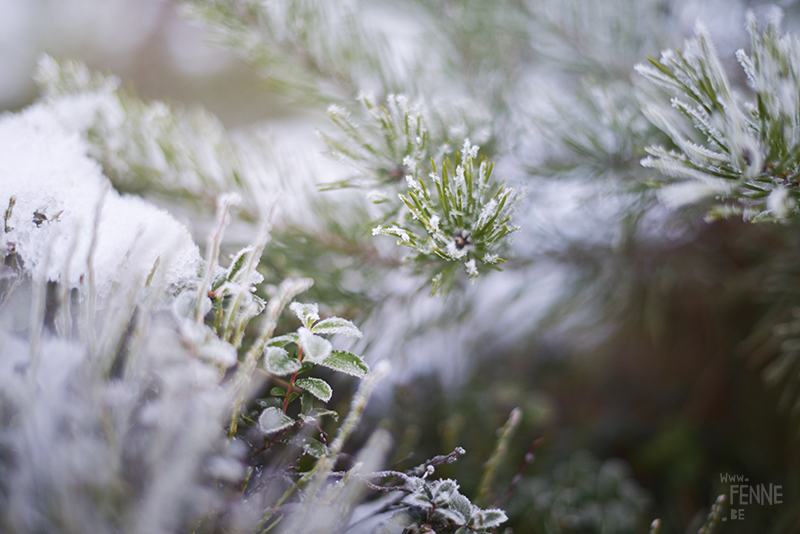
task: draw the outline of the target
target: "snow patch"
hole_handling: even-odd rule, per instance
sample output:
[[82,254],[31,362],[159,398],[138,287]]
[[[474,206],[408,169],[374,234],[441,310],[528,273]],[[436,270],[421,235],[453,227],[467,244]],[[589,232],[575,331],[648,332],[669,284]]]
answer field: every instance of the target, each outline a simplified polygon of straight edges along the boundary
[[[194,283],[201,264],[200,254],[187,229],[168,214],[138,197],[118,194],[110,185],[99,164],[88,156],[91,147],[68,124],[82,123],[77,116],[64,121],[64,106],[55,107],[46,103],[38,103],[18,114],[6,114],[0,117],[0,217],[4,216],[12,196],[15,201],[7,220],[0,221],[1,245],[7,252],[15,252],[22,261],[26,271],[34,276],[67,283],[74,287],[88,280],[88,260],[93,241],[92,263],[98,297],[108,296],[114,282],[135,279],[145,280],[158,260],[159,277],[168,287],[177,288]],[[93,106],[76,106],[89,111]]]

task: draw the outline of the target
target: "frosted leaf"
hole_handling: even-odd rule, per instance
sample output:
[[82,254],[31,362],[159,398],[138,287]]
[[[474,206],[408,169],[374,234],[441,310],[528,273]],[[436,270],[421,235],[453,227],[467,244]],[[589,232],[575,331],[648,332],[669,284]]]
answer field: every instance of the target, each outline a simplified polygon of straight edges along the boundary
[[284,376],[289,375],[299,370],[302,366],[298,359],[290,357],[289,353],[283,348],[272,346],[268,346],[264,352],[264,367],[267,372],[274,376]]
[[492,264],[490,265],[496,264],[499,260],[499,255],[495,254],[486,253],[482,259],[483,262],[487,264]]
[[457,510],[459,514],[463,517],[465,522],[469,522],[473,512],[477,507],[470,502],[468,498],[457,492],[451,499],[449,503],[450,508]]
[[319,320],[318,305],[314,303],[307,304],[294,302],[289,305],[291,312],[292,310],[306,328],[310,328],[313,323]]
[[473,510],[471,518],[475,527],[486,529],[495,528],[509,519],[506,514],[502,509],[490,509],[482,510],[477,508]]
[[[242,282],[242,275],[254,250],[254,246],[247,246],[239,251],[236,255],[231,256],[232,261],[230,266],[227,270],[226,276],[226,280],[233,282]],[[248,283],[252,286],[260,284],[264,279],[263,275],[254,270],[251,275],[251,278]]]
[[412,506],[417,506],[426,510],[430,509],[434,506],[431,502],[431,490],[423,479],[416,477],[412,477],[409,481],[409,483],[415,490],[404,497],[403,502]]
[[458,494],[459,485],[454,480],[450,479],[439,480],[436,484],[432,491],[432,500],[437,506],[446,505],[454,495]]
[[298,336],[294,333],[284,335],[275,337],[270,339],[267,343],[268,346],[273,346],[282,347],[286,345],[291,342],[298,343]]
[[297,417],[305,424],[309,424],[313,423],[322,417],[329,416],[333,418],[336,422],[338,420],[339,414],[335,411],[322,408],[314,408],[307,414],[301,414]]
[[323,380],[316,378],[303,378],[305,379],[300,379],[295,382],[296,386],[310,393],[323,402],[329,401],[332,395],[332,389],[330,385]]
[[358,356],[347,351],[339,350],[333,350],[329,356],[319,363],[319,365],[353,376],[360,378],[366,377],[369,372],[369,368],[365,362]]
[[311,328],[311,331],[316,334],[339,334],[351,337],[361,338],[363,334],[351,321],[337,317],[330,317],[319,322]]
[[382,232],[383,234],[384,229],[381,225],[377,225],[376,227],[372,229],[372,235],[375,236],[380,235]]
[[467,524],[468,518],[461,514],[459,510],[448,508],[443,507],[435,509],[434,517],[444,519],[456,525],[462,525]]
[[328,448],[323,443],[318,440],[307,436],[299,435],[293,437],[289,442],[302,448],[304,454],[307,454],[315,458],[320,458],[328,453]]
[[292,418],[288,416],[276,407],[268,407],[259,415],[258,423],[260,430],[265,434],[273,434],[292,426],[295,422]]
[[328,357],[331,353],[332,347],[330,341],[315,335],[305,327],[301,327],[298,331],[299,344],[303,352],[304,361],[309,361],[313,363],[320,363]]

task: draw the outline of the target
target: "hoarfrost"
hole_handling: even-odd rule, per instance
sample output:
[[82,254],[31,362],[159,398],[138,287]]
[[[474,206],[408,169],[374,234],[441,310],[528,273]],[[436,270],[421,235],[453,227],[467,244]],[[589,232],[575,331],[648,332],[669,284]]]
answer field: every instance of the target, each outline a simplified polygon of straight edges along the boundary
[[787,218],[795,206],[795,201],[790,197],[789,192],[785,187],[778,187],[771,192],[767,198],[767,209],[778,218]]
[[259,418],[258,423],[260,428],[263,433],[269,435],[285,429],[293,425],[295,421],[275,407],[267,407],[262,413]]
[[303,350],[305,359],[314,363],[319,363],[326,359],[331,354],[332,346],[328,340],[315,335],[306,328],[302,327],[298,330],[299,344]]
[[291,358],[285,349],[278,347],[266,347],[264,354],[264,366],[267,372],[275,376],[285,376],[298,371],[301,367],[300,361],[295,358]]
[[360,357],[347,351],[333,350],[330,356],[319,364],[323,366],[353,376],[360,378],[365,378],[369,373],[369,367]]
[[466,262],[465,261],[465,265],[466,271],[470,279],[470,281],[474,282],[474,279],[478,277],[478,272],[475,259],[473,258]]
[[468,158],[473,159],[477,158],[479,147],[475,145],[471,145],[469,138],[466,138],[462,150],[464,159]]
[[351,321],[337,317],[332,317],[323,320],[318,323],[312,328],[312,332],[316,334],[339,334],[351,337],[361,338],[363,334]]
[[293,302],[289,305],[290,309],[306,327],[310,327],[315,322],[319,320],[318,304],[312,303],[303,303]]
[[[106,296],[123,273],[144,280],[159,260],[160,276],[168,287],[179,288],[195,281],[201,262],[200,254],[188,231],[168,214],[138,197],[121,195],[111,189],[98,164],[87,156],[91,147],[76,132],[70,130],[57,109],[45,103],[39,103],[18,114],[9,114],[0,118],[0,202],[4,208],[13,200],[14,204],[5,223],[2,245],[8,251],[14,250],[32,275],[77,286],[88,277],[90,250],[98,297]],[[77,117],[68,122],[80,122]],[[84,109],[94,109],[88,104]]]

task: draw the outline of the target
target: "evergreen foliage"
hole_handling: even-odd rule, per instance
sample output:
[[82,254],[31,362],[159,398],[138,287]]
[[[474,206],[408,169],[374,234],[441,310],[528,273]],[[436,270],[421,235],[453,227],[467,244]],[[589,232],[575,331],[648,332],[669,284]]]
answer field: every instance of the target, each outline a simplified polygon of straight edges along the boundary
[[[657,145],[647,149],[651,156],[643,161],[643,165],[655,168],[679,182],[662,190],[661,196],[670,205],[682,205],[713,197],[718,200],[709,213],[711,218],[741,215],[748,220],[781,220],[795,215],[796,195],[792,188],[797,172],[797,122],[800,116],[796,94],[799,86],[797,76],[798,50],[797,41],[780,33],[779,16],[773,16],[765,32],[759,32],[755,15],[748,16],[748,30],[752,39],[750,56],[742,49],[736,55],[746,74],[754,100],[746,100],[736,94],[704,27],[698,26],[695,38],[686,42],[683,51],[665,51],[659,61],[651,60],[651,66],[639,66],[637,71],[676,94],[670,105],[684,117],[683,125],[671,117],[664,105],[647,107],[646,112],[651,121],[668,135],[678,150],[673,152]],[[687,126],[690,122],[695,131],[694,136]]]
[[[755,13],[746,14],[749,49],[735,53],[744,75],[733,76],[702,23],[679,49],[680,0],[536,1],[182,0],[181,12],[255,69],[270,90],[322,120],[318,134],[329,158],[321,178],[253,128],[231,133],[208,111],[139,98],[115,77],[94,72],[78,61],[41,56],[36,75],[42,97],[25,111],[0,115],[0,200],[5,207],[0,247],[0,530],[11,532],[497,533],[509,528],[553,532],[643,532],[656,514],[675,529],[714,533],[726,519],[723,496],[716,500],[703,525],[704,505],[728,488],[712,479],[721,471],[753,473],[785,488],[787,504],[752,514],[754,528],[779,532],[797,528],[798,476],[792,438],[800,410],[800,292],[796,235],[800,174],[800,47],[774,10],[761,30]],[[403,357],[439,367],[442,379],[427,378],[404,368]],[[402,47],[387,13],[419,32]],[[179,216],[206,240],[202,255]],[[724,424],[740,430],[735,439],[713,438]],[[365,411],[373,394],[384,408],[382,417]],[[403,468],[413,452],[430,461]],[[742,404],[719,408],[742,391]],[[759,387],[779,387],[776,400]],[[592,354],[576,365],[570,353]],[[602,461],[582,449],[599,448]]]

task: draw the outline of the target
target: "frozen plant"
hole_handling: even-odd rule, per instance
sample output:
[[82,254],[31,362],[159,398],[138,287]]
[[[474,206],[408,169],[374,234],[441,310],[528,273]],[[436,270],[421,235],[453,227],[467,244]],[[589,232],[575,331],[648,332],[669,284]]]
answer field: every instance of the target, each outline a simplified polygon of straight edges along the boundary
[[671,109],[661,102],[645,107],[648,118],[670,137],[675,149],[652,145],[643,166],[656,168],[667,178],[659,196],[669,205],[679,206],[715,198],[707,217],[714,218],[738,215],[753,221],[786,219],[796,215],[798,193],[795,186],[800,175],[800,104],[797,97],[800,86],[800,47],[795,38],[782,34],[779,27],[780,13],[775,11],[764,32],[759,32],[755,16],[750,12],[747,27],[751,37],[750,55],[741,49],[736,55],[747,77],[752,99],[745,98],[732,84],[704,27],[698,24],[695,37],[685,42],[684,50],[666,50],[658,61],[651,58],[649,66],[640,65],[636,69],[647,78],[672,93]]
[[456,154],[455,162],[444,161],[439,172],[433,162],[429,177],[422,177],[416,164],[406,159],[411,172],[405,176],[407,190],[397,195],[406,207],[401,222],[392,222],[386,227],[380,224],[372,230],[374,236],[380,234],[398,237],[397,243],[416,251],[408,258],[418,269],[431,271],[434,292],[441,287],[451,288],[458,274],[459,264],[465,271],[470,281],[475,281],[481,271],[499,270],[497,264],[507,261],[498,255],[507,245],[507,236],[520,229],[509,222],[520,197],[515,190],[491,179],[492,165],[485,160],[478,162],[478,148],[465,139],[462,151]]
[[621,459],[611,459],[601,463],[587,451],[578,451],[569,459],[558,464],[550,477],[540,476],[527,480],[521,490],[526,494],[528,505],[522,512],[527,527],[546,533],[591,531],[606,534],[619,534],[636,532],[638,522],[647,506],[647,498],[645,492],[631,476],[630,467]]
[[[5,205],[2,230],[3,275],[0,279],[0,414],[0,468],[4,472],[0,525],[8,531],[165,532],[256,532],[277,527],[282,532],[322,532],[345,528],[389,445],[381,433],[358,454],[364,461],[345,472],[335,470],[347,440],[358,425],[371,392],[389,366],[379,362],[373,372],[358,354],[336,349],[325,336],[363,337],[351,320],[322,314],[319,305],[294,300],[314,283],[309,277],[289,278],[269,287],[259,269],[272,233],[267,212],[251,243],[221,263],[226,231],[243,199],[236,192],[215,197],[217,215],[202,256],[184,226],[140,197],[119,195],[98,165],[127,176],[134,160],[163,185],[160,194],[192,200],[228,186],[246,192],[242,181],[222,177],[214,186],[204,182],[198,142],[205,135],[169,119],[175,139],[138,138],[134,132],[160,131],[166,114],[139,113],[148,106],[139,106],[127,116],[113,79],[95,76],[78,63],[59,64],[44,57],[41,75],[51,89],[42,101],[21,113],[0,120],[0,138],[4,139],[0,183]],[[326,437],[340,414],[327,407],[334,390],[325,378],[310,376],[322,369],[364,379],[331,443]],[[476,507],[457,524],[482,528],[499,523],[502,512],[487,516]],[[293,331],[276,335],[285,308],[291,309],[301,325]],[[114,137],[96,132],[119,126],[118,146],[106,145]],[[302,518],[325,508],[313,528]],[[259,213],[245,203],[244,219]],[[160,159],[178,152],[184,157]],[[235,168],[235,150],[228,163]]]

